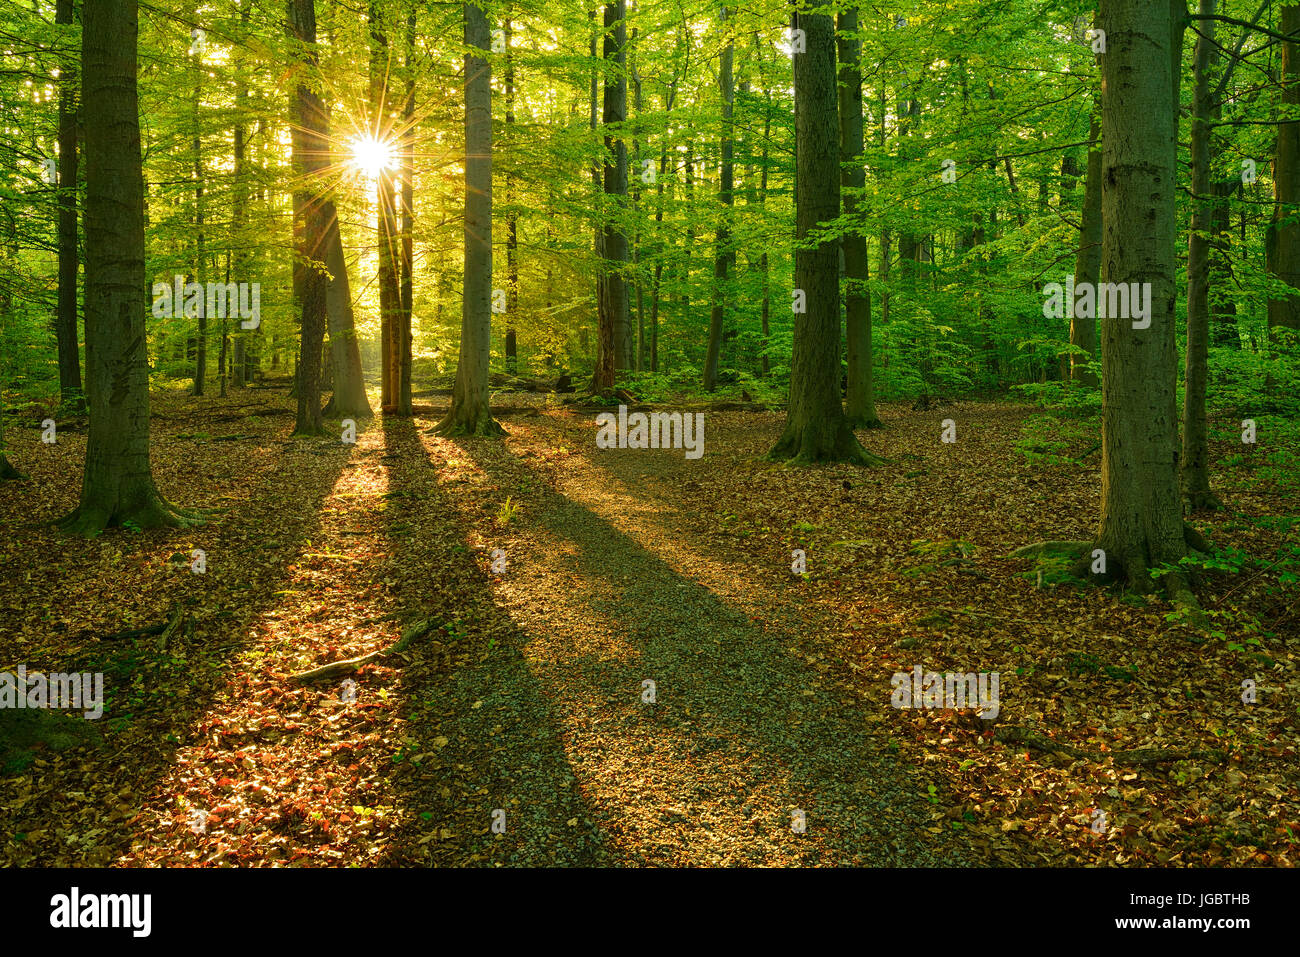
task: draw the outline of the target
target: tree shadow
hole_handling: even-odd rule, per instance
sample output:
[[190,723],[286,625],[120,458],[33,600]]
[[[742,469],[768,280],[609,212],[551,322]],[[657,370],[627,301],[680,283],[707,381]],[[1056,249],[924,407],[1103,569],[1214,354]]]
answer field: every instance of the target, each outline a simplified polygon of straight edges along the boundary
[[[480,442],[456,440],[454,445],[497,493],[527,502],[529,527],[544,544],[511,546],[508,583],[514,641],[523,641],[538,696],[550,701],[595,814],[630,860],[647,863],[932,865],[965,861],[969,857],[948,832],[934,833],[920,777],[889,753],[863,702],[822,683],[797,651],[798,609],[776,610],[768,627],[680,571],[662,556],[684,544],[667,536],[647,547],[587,507],[555,491],[546,472],[508,451],[502,456]],[[655,681],[656,704],[642,701],[644,680]],[[799,811],[807,818],[807,834],[793,830]],[[629,498],[628,510],[647,507]]]
[[[78,635],[62,635],[56,655],[28,646],[14,651],[30,670],[104,672],[105,714],[96,724],[105,734],[102,746],[50,757],[49,765],[28,779],[31,797],[24,809],[0,820],[3,832],[61,833],[74,823],[93,839],[57,849],[59,861],[102,866],[132,854],[150,828],[189,825],[171,784],[182,750],[203,739],[196,731],[230,687],[243,681],[241,654],[263,642],[253,629],[284,602],[281,594],[307,542],[320,532],[323,506],[350,458],[349,446],[288,442],[279,427],[259,435],[257,445],[201,444],[177,438],[176,431],[193,425],[184,416],[155,429],[155,473],[164,492],[194,483],[196,475],[218,481],[230,471],[227,458],[244,450],[260,472],[239,476],[248,498],[196,528],[138,533],[112,532],[91,543],[69,538],[47,528],[30,531],[31,546],[62,572],[41,597],[46,609],[87,608],[87,593],[94,595],[93,614]],[[163,622],[177,604],[183,612],[178,628],[166,634],[103,642],[99,637],[123,629],[122,621]],[[101,556],[120,548],[124,578],[114,578]],[[215,491],[199,500],[183,495],[187,505],[213,507],[223,503]],[[203,574],[191,572],[194,547],[205,551]],[[43,863],[42,845],[36,841],[34,864]]]
[[543,865],[589,866],[619,863],[604,830],[589,807],[569,758],[573,746],[528,662],[528,637],[492,599],[489,567],[491,556],[474,553],[456,509],[442,489],[413,419],[383,418],[390,500],[401,506],[385,510],[389,550],[383,574],[398,581],[394,596],[412,619],[433,618],[443,626],[414,645],[399,675],[408,751],[424,758],[397,765],[389,779],[405,812],[399,829],[377,863],[390,866]]

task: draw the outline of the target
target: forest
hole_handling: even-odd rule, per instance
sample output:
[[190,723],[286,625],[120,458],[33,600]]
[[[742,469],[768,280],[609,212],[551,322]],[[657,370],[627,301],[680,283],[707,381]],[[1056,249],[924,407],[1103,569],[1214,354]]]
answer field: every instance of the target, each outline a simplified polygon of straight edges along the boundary
[[7,867],[1292,867],[1300,856],[1300,7],[1289,0],[833,0],[553,0],[0,0],[0,865]]

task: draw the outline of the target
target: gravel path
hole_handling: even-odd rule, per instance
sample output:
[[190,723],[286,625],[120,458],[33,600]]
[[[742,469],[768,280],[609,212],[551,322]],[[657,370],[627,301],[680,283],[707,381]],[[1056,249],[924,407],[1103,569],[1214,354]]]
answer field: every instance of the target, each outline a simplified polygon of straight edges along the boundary
[[[505,446],[427,439],[432,456],[467,456],[479,479],[501,487],[543,489],[526,497],[525,519],[510,529],[509,569],[492,588],[496,605],[512,622],[508,651],[456,672],[447,700],[454,742],[493,742],[474,777],[484,793],[510,792],[507,834],[481,832],[468,848],[475,858],[509,864],[962,866],[973,856],[932,812],[921,777],[886,749],[883,734],[868,719],[871,708],[831,683],[801,655],[799,637],[823,624],[807,617],[793,590],[753,556],[721,555],[695,543],[657,476],[685,468],[679,452],[581,450],[550,471],[538,465],[537,447],[557,438],[543,422],[515,432]],[[457,761],[455,744],[443,759]]]

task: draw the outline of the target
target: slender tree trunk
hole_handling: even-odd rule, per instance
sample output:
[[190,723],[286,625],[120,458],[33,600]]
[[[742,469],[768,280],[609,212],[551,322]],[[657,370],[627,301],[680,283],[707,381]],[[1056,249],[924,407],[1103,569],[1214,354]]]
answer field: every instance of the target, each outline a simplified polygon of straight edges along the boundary
[[395,343],[397,354],[397,395],[398,415],[412,416],[413,310],[413,289],[414,169],[415,121],[414,117],[416,82],[414,73],[416,14],[413,7],[406,20],[405,57],[406,86],[402,115],[401,155],[398,193],[400,197],[400,258],[397,270],[399,275],[397,332]]
[[323,260],[330,275],[325,294],[326,310],[329,332],[330,366],[333,371],[333,394],[322,416],[367,418],[373,415],[365,387],[359,344],[356,332],[349,279],[337,213],[333,201],[324,201],[322,211],[325,232],[322,238],[322,251],[315,257]]
[[489,28],[483,9],[469,2],[464,4],[465,143],[464,288],[460,352],[450,411],[436,429],[442,435],[469,434],[483,436],[504,435],[504,430],[491,416],[489,404],[489,368],[491,332],[492,257],[492,124],[490,67],[485,55],[489,49]]
[[[380,305],[381,379],[381,406],[385,413],[398,413],[398,351],[396,346],[399,297],[395,264],[397,259],[396,194],[394,177],[390,169],[380,168],[376,177],[378,288]],[[370,34],[369,92],[371,118],[370,134],[376,141],[385,142],[391,134],[390,113],[387,77],[389,72],[388,45],[381,6],[378,0],[370,0],[368,15]]]
[[[1228,258],[1228,247],[1225,237],[1231,227],[1228,197],[1241,186],[1240,178],[1235,177],[1215,183],[1215,200],[1211,216],[1210,241],[1211,250],[1209,263],[1211,299],[1211,318],[1210,333],[1213,347],[1241,350],[1241,339],[1237,324],[1235,293],[1233,289],[1236,281],[1232,274]],[[1221,118],[1221,101],[1216,101],[1214,118],[1216,122]]]
[[612,388],[618,372],[632,368],[632,341],[628,297],[624,271],[628,258],[628,241],[622,221],[628,194],[627,150],[621,129],[613,133],[609,127],[625,123],[627,116],[627,82],[625,73],[626,33],[625,24],[626,0],[615,0],[605,6],[603,52],[607,67],[603,96],[603,123],[606,129],[605,138],[604,192],[609,206],[602,237],[604,283],[599,305],[598,350],[595,383],[597,390]]
[[[1300,289],[1300,121],[1278,122],[1274,164],[1274,208],[1266,239],[1267,272],[1299,291]],[[1281,103],[1285,106],[1300,106],[1300,41],[1282,42],[1281,73]],[[1278,330],[1286,329],[1300,336],[1300,291],[1281,298],[1270,298],[1268,304],[1268,325],[1270,340],[1279,338]],[[1293,35],[1300,31],[1300,5],[1287,5],[1282,8],[1280,34]]]
[[720,26],[728,34],[720,57],[719,80],[723,133],[721,143],[721,178],[719,200],[721,204],[715,242],[714,277],[703,385],[704,391],[711,392],[716,389],[718,365],[722,338],[728,275],[734,261],[734,252],[731,248],[730,217],[733,205],[734,177],[734,145],[733,132],[734,86],[733,76],[734,38],[727,21],[727,6],[721,6]]
[[[1214,201],[1211,182],[1211,124],[1214,112],[1211,100],[1210,82],[1216,59],[1215,20],[1205,19],[1200,22],[1193,60],[1194,91],[1190,146],[1192,209],[1188,243],[1187,279],[1188,287],[1181,477],[1183,493],[1191,510],[1215,508],[1220,504],[1210,487],[1209,475],[1208,427],[1206,415],[1209,331],[1209,274],[1210,230]],[[1199,0],[1199,13],[1206,18],[1214,16],[1218,0]]]
[[[1090,139],[1093,145],[1089,148],[1079,242],[1074,271],[1075,288],[1079,289],[1086,283],[1096,287],[1100,273],[1102,252],[1102,149],[1099,140],[1101,133],[1101,107],[1099,98],[1095,101],[1090,127]],[[1087,363],[1095,359],[1097,351],[1097,319],[1095,314],[1080,317],[1073,308],[1069,332],[1071,344],[1086,351],[1087,356],[1071,355],[1070,376],[1072,380],[1091,387],[1097,385],[1097,377],[1089,371]]]
[[508,211],[506,252],[507,256],[507,299],[505,349],[506,370],[510,375],[518,372],[516,318],[518,306],[518,228],[513,170],[514,158],[512,152],[515,118],[515,68],[512,51],[513,25],[511,17],[507,15],[504,26],[505,62],[505,141],[504,145],[509,161],[505,178],[506,203]]
[[[845,401],[845,415],[851,428],[879,428],[882,424],[873,405],[871,302],[867,284],[869,280],[868,252],[865,235],[855,228],[842,239],[846,280],[847,387]],[[860,69],[861,41],[856,35],[859,25],[857,8],[851,8],[839,14],[839,118],[841,173],[844,215],[851,216],[856,212],[861,191],[865,188],[863,106]]]
[[[295,204],[305,221],[301,226],[299,254],[304,264],[309,260],[320,261],[327,229],[326,202],[321,194],[320,172],[327,166],[329,149],[328,126],[323,103],[311,84],[319,62],[316,50],[316,24],[314,0],[289,0],[288,28],[291,35],[304,46],[293,103],[292,130],[292,160],[296,179],[301,184]],[[295,434],[316,435],[323,433],[321,402],[321,355],[327,316],[327,279],[315,265],[304,265],[299,272],[301,319],[301,337],[299,361],[296,369],[297,415]]]
[[[58,348],[61,400],[64,407],[76,414],[85,410],[78,349],[78,270],[79,266],[77,200],[78,159],[77,124],[78,79],[76,57],[68,56],[61,60],[59,77],[58,136],[58,295],[55,326]],[[56,23],[70,27],[76,23],[74,0],[56,0]]]
[[795,287],[806,294],[806,313],[795,313],[789,401],[785,429],[768,457],[803,464],[824,461],[846,461],[867,465],[878,460],[861,447],[843,414],[840,396],[840,318],[838,271],[839,243],[829,239],[810,249],[803,245],[808,233],[839,217],[840,191],[834,25],[829,15],[796,14],[796,27],[805,31],[806,52],[794,54],[795,123],[798,155],[795,272]]
[[199,517],[172,508],[157,492],[150,464],[149,377],[145,320],[148,310],[145,270],[144,199],[137,82],[138,0],[100,0],[85,6],[82,39],[83,96],[86,158],[85,255],[86,379],[90,411],[83,482],[79,506],[59,524],[65,529],[89,536],[128,521],[138,527],[181,526],[195,522]]
[[[233,137],[233,188],[231,234],[231,242],[234,246],[233,263],[237,281],[248,281],[242,268],[246,258],[244,248],[247,241],[245,233],[248,196],[247,177],[247,153],[245,115],[247,110],[248,88],[242,54],[236,69],[235,110]],[[232,337],[231,376],[233,388],[242,388],[245,384],[248,358],[245,353],[245,333],[237,325]],[[239,4],[241,29],[246,31],[250,20],[251,0],[244,0]]]
[[[195,181],[196,278],[201,287],[205,287],[207,279],[205,240],[204,172],[200,126],[202,64],[196,55],[194,95],[194,108],[193,165]],[[206,299],[201,307],[198,315],[196,360],[193,384],[193,396],[200,397],[205,394],[207,329]]]

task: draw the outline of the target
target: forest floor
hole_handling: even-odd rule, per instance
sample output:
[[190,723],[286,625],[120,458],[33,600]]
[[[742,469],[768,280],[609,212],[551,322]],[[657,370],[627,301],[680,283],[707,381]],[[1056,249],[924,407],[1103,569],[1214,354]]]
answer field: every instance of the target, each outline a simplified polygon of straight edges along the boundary
[[[842,865],[1295,864],[1300,848],[1297,600],[1265,566],[1201,581],[1199,593],[1219,632],[1207,638],[1177,623],[1164,601],[1059,581],[1008,552],[1039,539],[1087,539],[1098,511],[1097,455],[1075,464],[1031,465],[1015,448],[1030,407],[971,402],[926,412],[882,405],[887,430],[859,433],[888,466],[794,469],[762,461],[783,423],[780,413],[707,412],[702,459],[671,450],[597,450],[593,414],[548,406],[506,417],[504,441],[433,437],[434,415],[361,422],[356,444],[293,437],[290,404],[279,391],[247,390],[226,399],[155,396],[154,471],[161,492],[179,506],[223,510],[192,530],[113,530],[90,542],[60,535],[46,524],[74,507],[80,486],[85,427],[61,427],[56,445],[41,445],[39,430],[10,428],[10,457],[31,479],[0,486],[0,671],[103,671],[107,707],[94,742],[8,753],[0,781],[0,865]],[[1214,473],[1234,510],[1196,518],[1206,535],[1267,562],[1296,539],[1296,524],[1277,520],[1289,498],[1239,468]],[[891,676],[923,671],[1000,674],[1000,713],[986,721],[968,711],[891,707]],[[338,680],[295,686],[289,675],[390,645],[405,625],[425,618],[439,626],[407,649],[357,672],[354,702]],[[164,622],[177,607],[179,625],[161,634],[105,640],[117,631]],[[940,443],[940,420],[957,421],[958,443]],[[793,550],[806,552],[807,575],[791,573]],[[1244,679],[1256,681],[1257,701],[1242,701]],[[206,553],[203,574],[191,570],[192,549]]]

